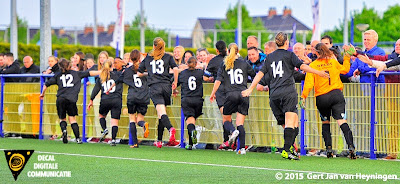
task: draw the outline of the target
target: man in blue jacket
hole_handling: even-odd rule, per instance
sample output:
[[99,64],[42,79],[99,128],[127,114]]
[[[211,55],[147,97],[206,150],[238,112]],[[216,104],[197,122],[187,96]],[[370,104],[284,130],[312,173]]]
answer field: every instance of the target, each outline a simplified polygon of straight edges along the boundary
[[[353,76],[354,73],[362,75],[360,77],[360,83],[370,83],[371,81],[371,76],[367,73],[371,71],[376,71],[376,69],[375,68],[371,68],[366,64],[357,58],[352,64],[350,70],[350,71],[344,76],[349,77]],[[369,30],[364,33],[364,44],[366,49],[365,52],[366,54],[375,55],[385,55],[385,54],[384,50],[376,46],[376,45],[378,41],[378,35],[376,31],[372,30]],[[385,76],[381,75],[377,78],[376,82],[379,83],[385,83]]]
[[255,47],[249,47],[248,50],[248,59],[247,61],[256,73],[261,69],[265,62],[266,55],[263,53],[259,53],[257,48]]

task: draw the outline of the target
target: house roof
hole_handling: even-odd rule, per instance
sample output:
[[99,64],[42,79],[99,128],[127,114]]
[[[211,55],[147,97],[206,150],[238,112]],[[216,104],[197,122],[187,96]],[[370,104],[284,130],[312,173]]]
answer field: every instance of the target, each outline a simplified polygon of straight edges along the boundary
[[179,40],[179,45],[180,45],[186,48],[191,48],[192,46],[192,38],[186,38],[180,37]]
[[[293,24],[294,23],[296,23],[296,30],[308,31],[312,29],[309,28],[301,22],[297,20],[297,19],[290,15],[282,16],[284,15],[275,15],[271,17],[265,16],[255,16],[251,18],[253,18],[253,22],[257,21],[257,19],[262,19],[260,20],[264,23],[264,27],[268,30],[273,31],[283,31],[292,30]],[[198,20],[201,25],[203,29],[215,29],[215,25],[220,24],[220,22],[225,20],[226,19],[206,18],[198,18]]]

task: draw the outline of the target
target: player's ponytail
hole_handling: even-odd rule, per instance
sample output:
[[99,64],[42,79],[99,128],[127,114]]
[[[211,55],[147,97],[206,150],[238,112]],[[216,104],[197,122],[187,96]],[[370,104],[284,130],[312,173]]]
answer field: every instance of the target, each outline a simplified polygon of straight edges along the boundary
[[112,63],[114,62],[110,59],[109,59],[103,63],[103,67],[100,74],[101,83],[108,81],[110,77],[110,72],[112,68]]
[[165,43],[163,39],[159,37],[156,37],[153,42],[153,48],[154,46],[153,50],[148,54],[154,58],[154,60],[158,60],[162,58],[164,56],[165,52]]
[[282,32],[278,32],[275,37],[275,42],[278,47],[280,47],[284,46],[285,43],[288,39],[288,37],[286,33]]
[[226,71],[233,68],[234,66],[234,62],[237,58],[238,51],[238,47],[235,43],[231,43],[231,45],[230,43],[228,47],[229,53],[229,55],[225,57],[224,61],[225,67],[225,69]]
[[136,72],[138,69],[140,63],[140,59],[141,55],[139,51],[136,49],[135,49],[131,51],[130,55],[130,59],[131,59],[133,63],[132,70]]
[[197,65],[197,61],[196,57],[193,56],[189,58],[187,62],[188,68],[190,70],[195,70],[195,69]]
[[329,59],[333,56],[333,52],[330,50],[329,49],[326,45],[322,43],[318,43],[315,47],[315,49],[319,56],[318,59]]
[[59,62],[58,61],[58,65],[59,67],[62,72],[63,73],[64,73],[70,70],[71,66],[71,62],[68,60],[64,58],[61,58]]

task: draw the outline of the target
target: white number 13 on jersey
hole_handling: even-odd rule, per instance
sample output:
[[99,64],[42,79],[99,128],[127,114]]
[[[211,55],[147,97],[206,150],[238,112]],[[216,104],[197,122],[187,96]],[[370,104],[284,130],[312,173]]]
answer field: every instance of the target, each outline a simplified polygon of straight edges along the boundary
[[275,79],[278,74],[280,78],[281,77],[283,77],[281,76],[285,73],[284,72],[282,68],[282,61],[278,61],[276,65],[274,60],[274,62],[271,65],[273,71],[273,75]]

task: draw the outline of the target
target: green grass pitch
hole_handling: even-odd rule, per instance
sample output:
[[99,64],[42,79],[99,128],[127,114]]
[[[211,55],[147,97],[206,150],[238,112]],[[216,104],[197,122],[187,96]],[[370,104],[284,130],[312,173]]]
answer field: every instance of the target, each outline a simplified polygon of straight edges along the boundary
[[[165,147],[161,149],[151,146],[141,146],[137,149],[132,149],[127,145],[118,145],[114,147],[100,143],[93,144],[87,143],[80,145],[74,143],[64,144],[60,141],[0,138],[0,149],[31,149],[36,150],[17,179],[17,183],[282,183],[296,182],[307,183],[314,182],[335,183],[364,183],[366,180],[344,180],[340,179],[336,180],[311,180],[307,178],[308,175],[317,177],[321,173],[326,177],[326,173],[347,174],[354,175],[358,173],[365,174],[395,174],[400,178],[400,162],[396,161],[372,160],[363,159],[351,160],[344,158],[337,158],[329,159],[321,157],[311,157],[303,156],[300,161],[283,160],[279,154],[257,153],[249,152],[245,155],[238,155],[234,152],[210,150],[194,150],[190,151],[182,149]],[[34,169],[34,163],[58,163],[58,171],[71,171],[71,178],[32,178],[27,176],[29,171],[40,171]],[[13,183],[14,181],[4,156],[0,156],[0,183]],[[38,155],[50,155],[54,155],[55,162],[38,162]],[[282,180],[276,180],[278,173],[282,173]],[[369,180],[373,183],[382,183],[382,180]],[[398,183],[400,180],[390,180],[389,183]]]

